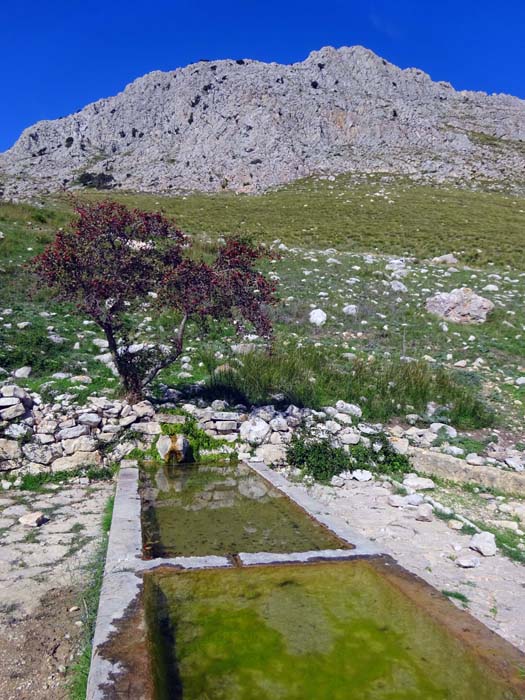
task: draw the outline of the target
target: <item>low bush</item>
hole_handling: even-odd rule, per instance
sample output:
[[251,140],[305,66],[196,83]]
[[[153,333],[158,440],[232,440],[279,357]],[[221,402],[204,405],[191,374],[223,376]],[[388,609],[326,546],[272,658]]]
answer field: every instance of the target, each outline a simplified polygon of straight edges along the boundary
[[296,432],[293,437],[287,449],[287,460],[290,465],[300,469],[320,482],[329,482],[331,478],[347,470],[365,469],[377,474],[404,474],[412,470],[408,458],[395,452],[385,434],[381,433],[373,436],[370,447],[360,443],[356,445],[349,446],[348,451],[340,447],[333,446],[328,438],[312,439],[307,436],[305,432]]
[[290,465],[303,470],[317,480],[323,482],[327,482],[334,476],[349,468],[350,464],[349,456],[343,449],[332,446],[327,438],[315,441],[307,441],[304,436],[295,434],[287,450],[287,460]]

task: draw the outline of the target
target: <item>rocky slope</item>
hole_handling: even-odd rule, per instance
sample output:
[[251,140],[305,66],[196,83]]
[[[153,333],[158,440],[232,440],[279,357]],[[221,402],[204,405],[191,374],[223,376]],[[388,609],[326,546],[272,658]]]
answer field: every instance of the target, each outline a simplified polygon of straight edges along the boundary
[[435,81],[418,69],[402,70],[361,47],[325,48],[311,53],[304,62],[290,65],[243,60],[203,61],[172,72],[153,72],[135,81],[120,94],[88,105],[78,113],[57,120],[40,122],[25,130],[14,146],[0,157],[0,196],[16,197],[83,184],[152,191],[205,190],[257,191],[315,173],[367,172],[380,171],[401,173],[442,181],[456,178],[525,181],[525,101],[509,96],[454,90],[450,84]]

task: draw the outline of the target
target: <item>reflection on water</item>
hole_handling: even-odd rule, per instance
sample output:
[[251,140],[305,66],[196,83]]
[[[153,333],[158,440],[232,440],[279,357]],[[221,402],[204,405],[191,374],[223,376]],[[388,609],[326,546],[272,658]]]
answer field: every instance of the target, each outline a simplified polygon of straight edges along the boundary
[[343,547],[342,543],[324,528],[310,518],[298,507],[249,468],[243,464],[223,466],[201,464],[203,465],[172,465],[150,466],[143,475],[143,521],[144,547],[147,555],[156,557],[201,555],[267,551],[272,552],[304,551]]

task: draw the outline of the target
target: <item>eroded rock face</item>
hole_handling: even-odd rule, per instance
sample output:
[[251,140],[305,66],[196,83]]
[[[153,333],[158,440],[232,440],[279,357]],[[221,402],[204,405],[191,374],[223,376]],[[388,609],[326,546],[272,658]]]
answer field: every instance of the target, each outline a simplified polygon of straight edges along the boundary
[[493,302],[475,293],[472,289],[464,287],[464,288],[455,289],[450,292],[440,292],[426,300],[426,308],[428,312],[446,320],[458,323],[481,323],[485,322],[489,313],[495,308]]
[[206,190],[257,191],[315,173],[370,172],[392,172],[425,177],[434,181],[481,177],[500,181],[525,171],[525,156],[518,143],[525,138],[525,102],[514,97],[454,90],[450,84],[435,81],[418,69],[402,70],[360,46],[336,49],[328,47],[312,52],[304,62],[290,65],[228,60],[201,62],[169,72],[155,71],[129,84],[122,93],[89,105],[77,113],[56,121],[42,121],[25,130],[14,146],[0,157],[4,196],[13,197],[74,186],[117,187],[147,191]]

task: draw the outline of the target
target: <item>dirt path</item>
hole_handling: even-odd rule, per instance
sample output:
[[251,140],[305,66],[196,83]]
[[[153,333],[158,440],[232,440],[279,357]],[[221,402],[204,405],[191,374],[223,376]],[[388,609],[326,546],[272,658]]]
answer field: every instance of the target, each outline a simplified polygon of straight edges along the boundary
[[[67,697],[68,670],[75,661],[83,631],[81,594],[87,565],[94,555],[101,533],[101,519],[105,504],[114,490],[111,483],[99,483],[95,485],[69,485],[39,493],[9,491],[0,496],[0,657],[0,699],[5,700],[61,700]],[[22,525],[18,520],[25,512],[42,510],[49,520],[37,529]]]

